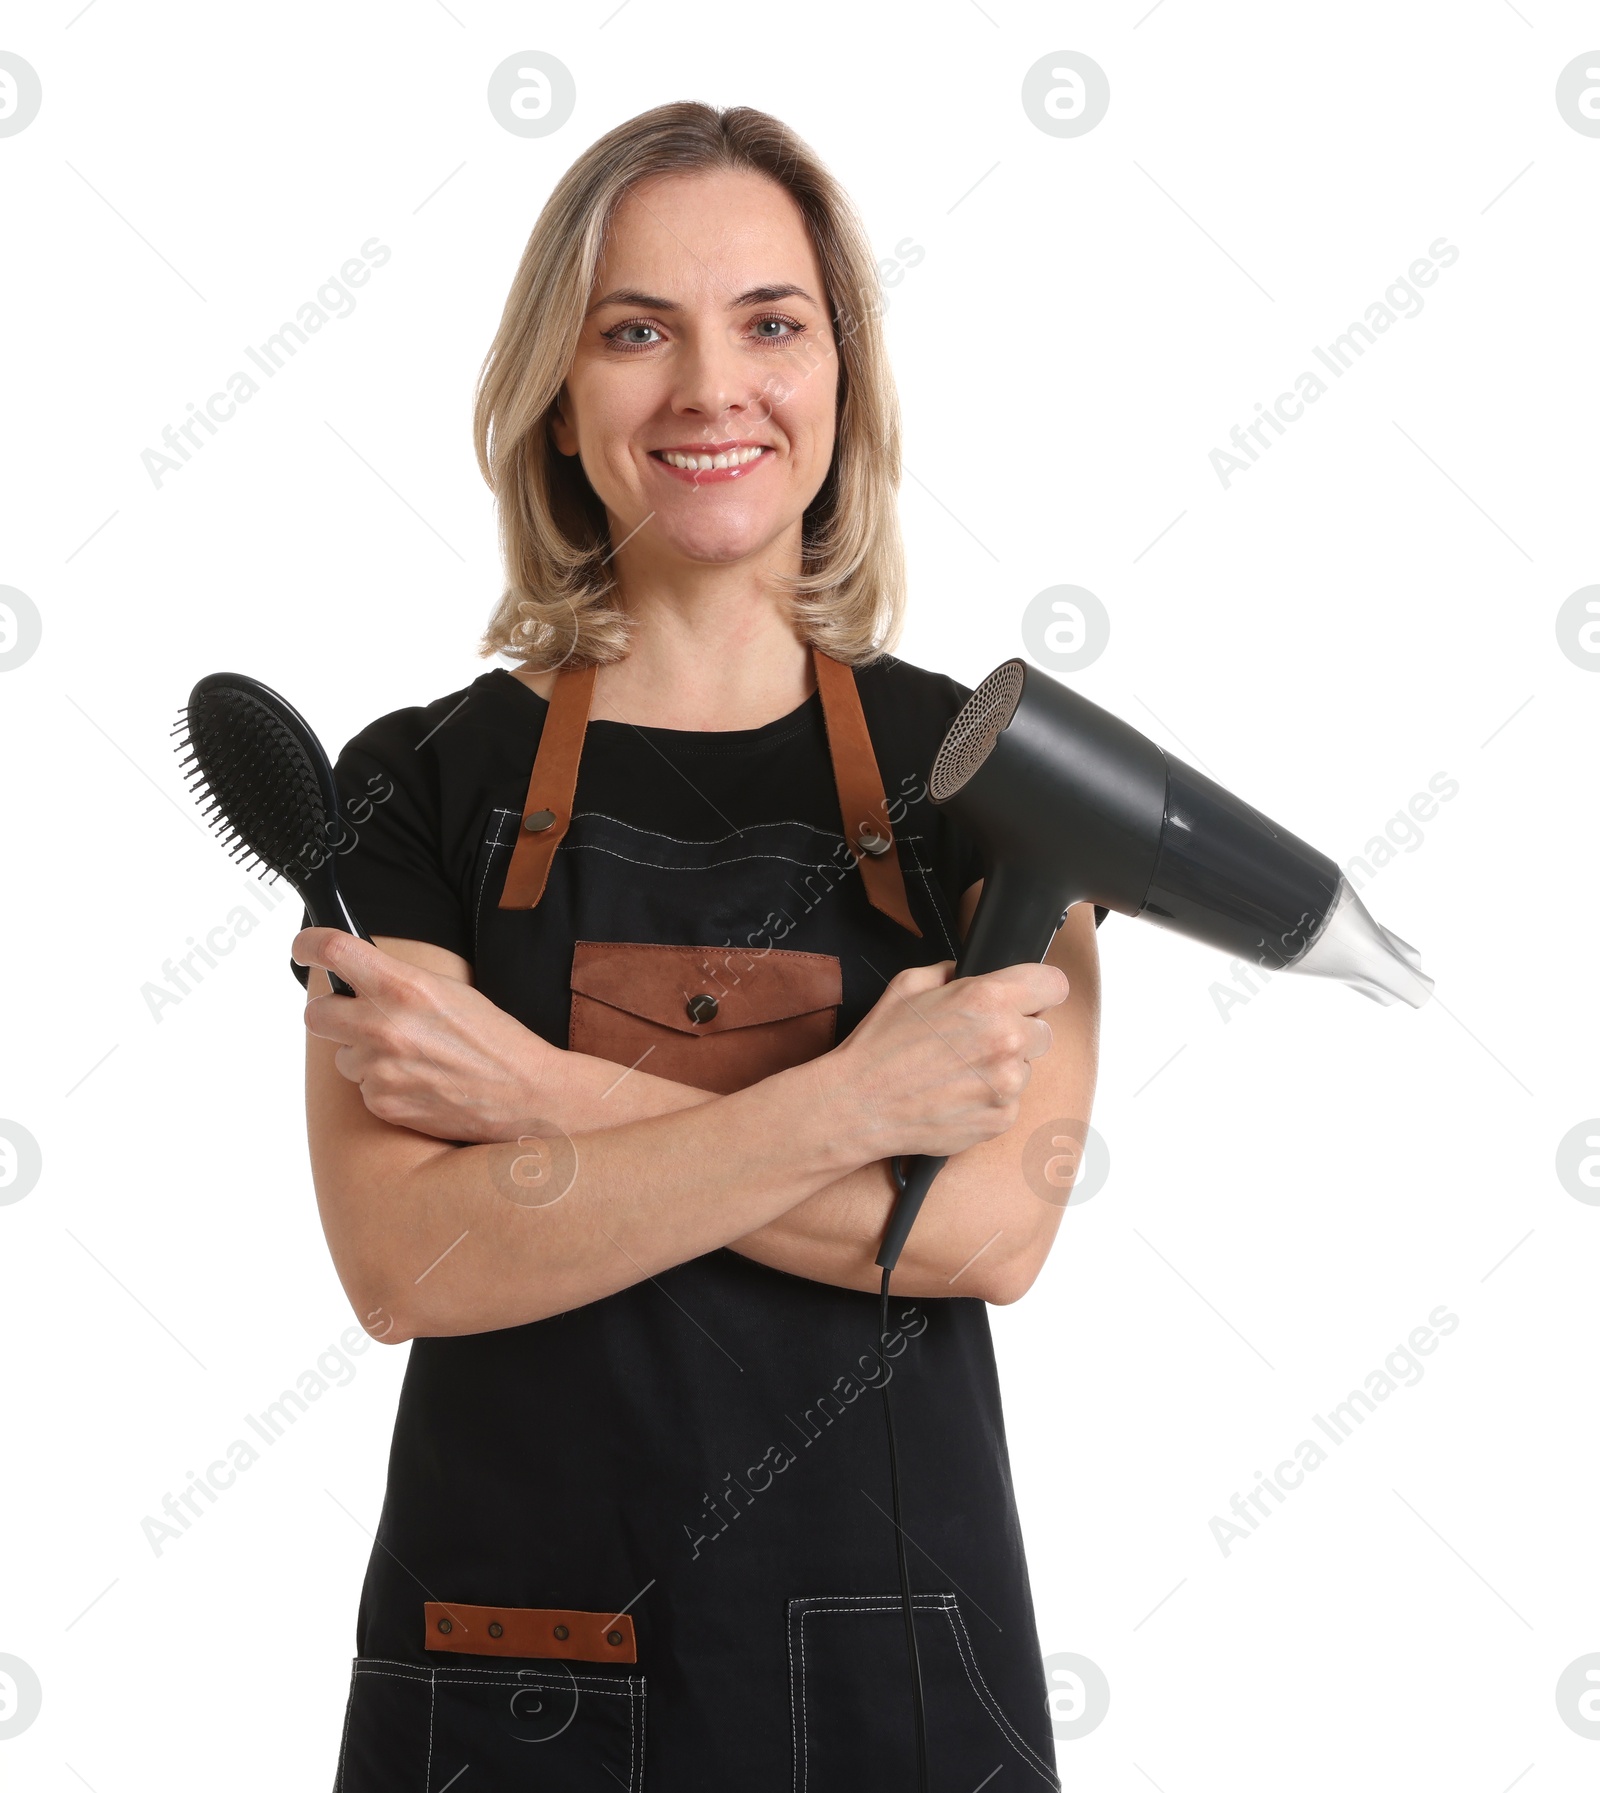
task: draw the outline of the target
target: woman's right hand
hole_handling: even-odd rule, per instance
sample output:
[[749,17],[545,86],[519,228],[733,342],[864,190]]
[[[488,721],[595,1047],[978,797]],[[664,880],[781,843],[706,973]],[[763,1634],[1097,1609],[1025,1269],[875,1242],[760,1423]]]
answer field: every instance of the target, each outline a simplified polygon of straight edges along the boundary
[[1059,1005],[1067,996],[1070,980],[1058,967],[1041,963],[1021,964],[985,974],[952,979],[955,960],[902,969],[844,1043],[809,1063],[826,1090],[830,1120],[853,1144],[860,1163],[901,1155],[948,1156],[1005,1132],[1018,1118],[1020,1097],[1031,1076],[1031,1060],[1050,1049],[1052,1030],[1040,1014]]

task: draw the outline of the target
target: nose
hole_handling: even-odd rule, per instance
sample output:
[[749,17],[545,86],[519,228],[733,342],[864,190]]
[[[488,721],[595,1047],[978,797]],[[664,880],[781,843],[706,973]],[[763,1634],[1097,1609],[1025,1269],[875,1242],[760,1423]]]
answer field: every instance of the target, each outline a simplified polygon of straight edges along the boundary
[[751,365],[752,357],[731,336],[720,320],[686,329],[675,369],[677,376],[671,402],[674,414],[689,420],[710,424],[730,415],[740,418],[763,414],[765,373]]

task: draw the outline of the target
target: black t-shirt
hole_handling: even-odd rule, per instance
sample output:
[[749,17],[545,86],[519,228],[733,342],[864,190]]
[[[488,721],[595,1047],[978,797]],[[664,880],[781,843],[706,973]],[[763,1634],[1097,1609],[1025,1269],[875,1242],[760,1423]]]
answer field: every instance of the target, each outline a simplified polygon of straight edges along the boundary
[[[479,918],[499,893],[487,884],[485,850],[521,811],[547,704],[507,669],[498,667],[431,703],[390,711],[355,734],[338,757],[334,775],[345,805],[343,845],[335,861],[339,883],[355,919],[371,934],[431,942],[474,963]],[[592,718],[584,738],[578,808],[682,838],[717,839],[782,815],[837,829],[841,820],[818,691],[796,709],[759,728],[684,732]],[[975,838],[927,796],[926,781],[945,730],[972,690],[950,677],[886,655],[855,674],[914,908],[916,881],[935,880],[950,914],[959,913],[960,896],[985,874]],[[940,956],[956,957],[959,945],[946,930]],[[295,965],[296,978],[308,985],[309,972]],[[1108,911],[1096,905],[1097,927]]]

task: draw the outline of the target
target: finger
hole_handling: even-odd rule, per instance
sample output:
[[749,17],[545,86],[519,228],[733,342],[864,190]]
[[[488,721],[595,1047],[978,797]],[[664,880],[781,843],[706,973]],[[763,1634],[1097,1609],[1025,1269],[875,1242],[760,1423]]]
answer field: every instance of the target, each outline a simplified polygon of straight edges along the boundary
[[356,990],[382,1004],[388,999],[397,999],[414,987],[413,967],[363,939],[334,928],[314,927],[301,930],[291,943],[291,955],[299,964],[316,966],[339,975]]
[[366,1043],[377,1022],[377,1013],[372,1003],[363,999],[359,993],[353,998],[326,992],[308,1000],[304,1013],[306,1030],[317,1036],[349,1045]]
[[1030,1061],[1042,1055],[1050,1049],[1053,1043],[1053,1032],[1049,1023],[1036,1016],[1028,1018],[1029,1038],[1029,1048],[1023,1055],[1025,1059]]
[[983,974],[985,978],[999,988],[1021,1013],[1033,1015],[1056,1006],[1066,999],[1070,986],[1067,974],[1058,967],[1048,963],[1024,963]]
[[910,996],[940,987],[949,981],[955,964],[953,959],[907,967],[896,974],[893,982],[901,995]]

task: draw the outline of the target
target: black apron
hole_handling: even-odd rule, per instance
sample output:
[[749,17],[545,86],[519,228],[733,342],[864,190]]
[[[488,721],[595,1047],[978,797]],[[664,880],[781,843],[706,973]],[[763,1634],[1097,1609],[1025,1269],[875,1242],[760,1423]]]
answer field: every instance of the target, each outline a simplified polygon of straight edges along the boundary
[[[890,1334],[879,1354],[879,1297],[793,1276],[721,1248],[565,1314],[494,1332],[412,1341],[395,1427],[383,1513],[365,1581],[335,1793],[472,1793],[511,1788],[583,1793],[912,1793],[916,1756],[880,1387],[891,1384],[935,1793],[1059,1785],[984,1302],[890,1296]],[[899,968],[949,957],[960,930],[936,879],[917,877],[916,836],[896,838],[852,671],[813,652],[844,834],[783,818],[702,840],[682,840],[584,808],[580,761],[594,668],[566,668],[557,676],[528,787],[491,810],[475,869],[478,989],[546,1038],[707,1089],[729,1091],[827,1050],[860,1021]],[[534,1144],[510,1200],[560,1199],[569,1154]]]

